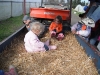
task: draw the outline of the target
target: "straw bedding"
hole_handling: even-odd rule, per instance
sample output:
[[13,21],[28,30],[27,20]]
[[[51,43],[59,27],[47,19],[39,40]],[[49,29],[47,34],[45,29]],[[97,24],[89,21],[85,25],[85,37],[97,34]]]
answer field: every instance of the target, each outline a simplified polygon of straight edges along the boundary
[[[17,38],[15,38],[11,44],[11,46],[7,47],[0,55],[0,69],[2,69],[6,71],[8,71],[8,66],[11,64],[15,66],[18,72],[18,75],[98,75],[98,73],[95,66],[90,57],[87,56],[84,49],[79,45],[75,37],[72,33],[68,32],[67,32],[65,37],[64,40],[60,41],[58,41],[55,39],[51,39],[51,44],[56,45],[58,46],[57,50],[53,50],[44,52],[32,53],[28,53],[25,51],[23,39],[24,38],[24,34],[22,34]],[[42,39],[41,37],[41,41],[45,41],[49,38],[49,34],[48,31]]]

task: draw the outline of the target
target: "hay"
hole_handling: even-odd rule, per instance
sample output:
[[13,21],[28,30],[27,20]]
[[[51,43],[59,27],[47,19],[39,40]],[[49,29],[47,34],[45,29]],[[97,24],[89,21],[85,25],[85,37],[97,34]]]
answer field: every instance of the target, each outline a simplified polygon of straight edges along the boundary
[[[89,58],[86,54],[84,50],[78,43],[74,35],[69,32],[67,32],[66,35],[65,39],[62,41],[58,41],[55,39],[51,39],[51,44],[54,44],[58,46],[57,50],[47,51],[48,52],[32,53],[28,53],[25,51],[23,39],[24,38],[24,34],[21,34],[18,38],[14,39],[14,40],[10,47],[9,47],[4,51],[0,55],[0,69],[2,69],[6,71],[8,71],[8,67],[10,64],[14,65],[17,69],[19,75],[98,75],[98,73],[96,69],[96,68],[92,62],[91,58]],[[49,34],[47,32],[44,37],[45,38],[41,38],[42,41],[45,41],[49,38]]]

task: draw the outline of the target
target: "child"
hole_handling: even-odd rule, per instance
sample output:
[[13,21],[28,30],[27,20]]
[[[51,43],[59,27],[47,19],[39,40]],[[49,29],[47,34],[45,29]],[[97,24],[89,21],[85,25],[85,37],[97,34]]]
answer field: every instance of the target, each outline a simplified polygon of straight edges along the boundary
[[62,18],[59,14],[54,20],[54,22],[52,22],[49,28],[50,33],[51,37],[55,37],[59,40],[61,40],[65,37],[64,36],[62,29],[63,30],[62,22]]
[[75,23],[77,24],[74,24],[71,28],[72,33],[75,34],[81,35],[87,42],[89,37],[89,36],[91,33],[91,27],[90,26],[86,26],[86,25],[79,23]]
[[44,43],[39,40],[38,37],[41,33],[42,31],[43,33],[44,27],[41,23],[37,22],[33,22],[35,23],[31,23],[30,26],[30,30],[25,36],[24,40],[25,44],[25,48],[27,52],[33,52],[46,51],[54,49],[56,49],[56,46],[50,46],[49,44],[49,40],[48,40]]
[[9,72],[5,72],[2,70],[0,70],[0,75],[18,75],[14,66],[10,65],[9,68]]
[[[26,14],[23,18],[23,22],[26,26],[27,30],[30,31],[30,23],[35,22],[39,22],[33,18],[31,18],[27,15]],[[39,37],[43,37],[43,35],[47,30],[46,26],[45,29],[46,30],[42,32],[39,36]]]
[[31,18],[27,15],[26,14],[23,18],[23,23],[25,24],[28,31],[30,30],[30,26],[29,25],[31,21]]

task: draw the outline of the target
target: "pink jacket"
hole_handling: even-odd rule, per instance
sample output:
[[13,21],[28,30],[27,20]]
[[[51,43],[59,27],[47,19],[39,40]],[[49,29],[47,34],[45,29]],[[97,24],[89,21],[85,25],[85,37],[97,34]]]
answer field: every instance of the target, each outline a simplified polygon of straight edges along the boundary
[[38,35],[36,35],[30,30],[25,36],[24,40],[25,44],[25,48],[27,51],[28,52],[32,52],[45,51],[44,44],[44,43],[39,40],[37,36]]

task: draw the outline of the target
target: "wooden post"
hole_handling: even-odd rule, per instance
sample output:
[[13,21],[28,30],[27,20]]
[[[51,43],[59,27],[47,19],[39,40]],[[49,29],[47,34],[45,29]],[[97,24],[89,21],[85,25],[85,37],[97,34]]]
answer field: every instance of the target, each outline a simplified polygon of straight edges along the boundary
[[12,0],[11,3],[11,18],[12,16],[12,12],[13,8],[12,10],[13,5],[12,7]]
[[42,8],[43,1],[44,0],[41,0],[41,6]]
[[70,0],[70,26],[71,24],[71,20],[72,14],[71,16],[72,8],[72,0]]
[[23,12],[25,16],[26,14],[26,0],[24,0],[23,11],[25,12]]

